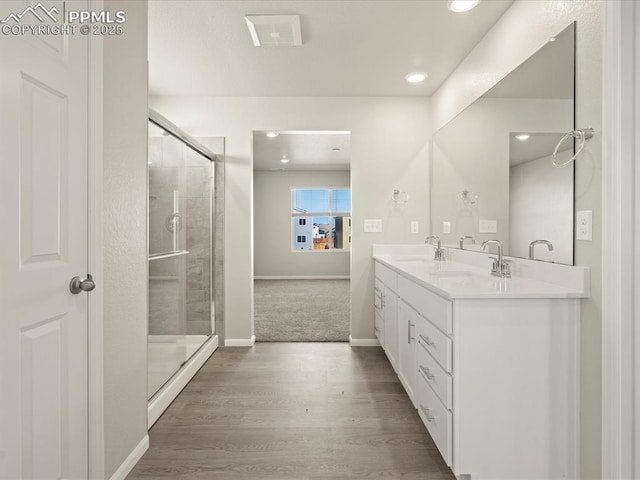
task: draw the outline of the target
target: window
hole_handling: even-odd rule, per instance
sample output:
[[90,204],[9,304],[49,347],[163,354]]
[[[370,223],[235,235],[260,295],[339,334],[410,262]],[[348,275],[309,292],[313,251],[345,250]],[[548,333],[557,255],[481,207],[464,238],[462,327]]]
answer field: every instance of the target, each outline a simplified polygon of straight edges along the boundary
[[293,246],[294,250],[311,250],[315,251],[338,250],[350,250],[351,240],[351,193],[349,188],[317,188],[303,189],[293,188],[292,193],[292,200]]

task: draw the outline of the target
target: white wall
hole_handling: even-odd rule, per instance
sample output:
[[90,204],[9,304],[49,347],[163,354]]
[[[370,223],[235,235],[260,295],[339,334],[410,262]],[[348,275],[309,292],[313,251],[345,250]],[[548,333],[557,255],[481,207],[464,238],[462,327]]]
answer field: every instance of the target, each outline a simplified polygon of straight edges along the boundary
[[[571,165],[564,168],[553,168],[551,155],[520,164],[510,168],[509,181],[509,225],[510,255],[528,258],[528,244],[533,240],[540,239],[550,240],[555,250],[549,251],[545,245],[535,246],[535,259],[568,264],[573,264],[573,200],[572,189],[566,187],[573,185],[573,170]],[[559,161],[563,162],[571,158],[573,152],[569,150],[558,154]]]
[[291,188],[308,187],[350,187],[350,171],[254,171],[254,256],[255,262],[254,275],[258,277],[299,276],[348,276],[350,267],[350,251],[315,250],[292,251]]
[[602,221],[601,179],[602,151],[602,102],[604,1],[536,1],[516,1],[436,93],[431,98],[435,127],[440,128],[546,43],[550,37],[557,34],[573,21],[577,21],[576,34],[576,128],[595,128],[595,137],[589,141],[576,166],[575,209],[580,210],[592,210],[594,222],[593,242],[576,241],[575,256],[576,265],[591,267],[591,299],[583,300],[581,311],[581,426],[581,479],[596,479],[601,477],[601,297]]
[[147,434],[147,199],[147,6],[146,1],[106,0],[103,8],[112,11],[122,10],[126,12],[126,22],[122,36],[104,36],[104,155],[103,159],[104,231],[104,290],[104,380],[105,478],[110,478]]
[[[226,339],[249,339],[253,333],[252,310],[253,285],[252,226],[252,132],[256,130],[351,130],[352,242],[351,274],[352,282],[352,337],[358,339],[374,339],[373,272],[371,258],[372,243],[413,243],[422,241],[428,224],[429,201],[428,190],[428,142],[431,130],[428,99],[410,98],[360,97],[239,97],[231,98],[209,97],[150,98],[152,107],[194,136],[226,136],[226,142],[226,326]],[[393,210],[390,199],[394,188],[407,191],[412,197],[403,210]],[[363,219],[383,219],[384,233],[368,234],[363,233]],[[409,223],[412,219],[420,222],[420,235],[410,235]]]

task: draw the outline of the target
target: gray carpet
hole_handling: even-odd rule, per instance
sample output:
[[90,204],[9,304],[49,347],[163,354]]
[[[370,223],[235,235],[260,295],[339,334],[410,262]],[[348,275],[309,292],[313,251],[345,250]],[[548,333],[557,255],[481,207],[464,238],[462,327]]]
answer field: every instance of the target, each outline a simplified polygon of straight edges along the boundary
[[333,342],[348,341],[350,325],[350,280],[254,280],[254,308],[256,341],[263,342]]

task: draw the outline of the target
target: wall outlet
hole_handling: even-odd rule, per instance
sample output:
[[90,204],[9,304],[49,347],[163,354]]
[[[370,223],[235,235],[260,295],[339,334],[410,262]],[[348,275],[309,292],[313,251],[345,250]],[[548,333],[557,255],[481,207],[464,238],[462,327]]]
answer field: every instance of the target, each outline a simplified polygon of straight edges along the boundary
[[443,225],[442,230],[443,234],[450,234],[451,230],[451,222],[447,221],[443,221]]
[[365,219],[364,222],[364,232],[367,233],[378,233],[382,232],[382,220],[380,219]]
[[593,212],[589,210],[584,211],[576,211],[576,239],[581,240],[592,241],[593,219]]
[[411,221],[410,225],[410,229],[412,234],[418,234],[419,232],[419,222],[417,221]]
[[495,220],[479,220],[479,230],[478,228],[479,233],[497,233],[497,221]]

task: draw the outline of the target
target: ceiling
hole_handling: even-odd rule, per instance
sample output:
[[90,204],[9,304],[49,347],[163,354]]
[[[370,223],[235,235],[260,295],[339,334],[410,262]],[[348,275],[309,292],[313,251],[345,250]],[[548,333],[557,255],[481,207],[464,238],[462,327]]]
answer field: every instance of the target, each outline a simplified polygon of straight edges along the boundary
[[[317,0],[313,1],[227,0],[150,0],[149,5],[149,66],[150,95],[278,96],[431,96],[512,3],[512,0],[484,0],[472,11],[456,14],[446,9],[446,0]],[[249,14],[299,14],[301,19],[302,47],[254,47],[244,17]],[[426,71],[430,77],[421,84],[409,84],[403,78],[411,71]]]
[[[253,150],[254,170],[270,171],[293,170],[350,170],[350,132],[280,132],[278,136],[274,138],[267,137],[265,132],[254,132],[253,139]],[[286,164],[279,162],[284,155],[290,162]]]

